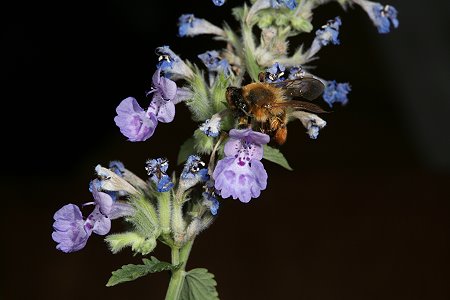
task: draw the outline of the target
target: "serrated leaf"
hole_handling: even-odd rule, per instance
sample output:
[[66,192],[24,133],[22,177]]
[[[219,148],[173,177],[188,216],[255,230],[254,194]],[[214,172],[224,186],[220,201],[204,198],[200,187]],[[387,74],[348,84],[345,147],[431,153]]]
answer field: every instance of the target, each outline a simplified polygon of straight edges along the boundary
[[177,160],[177,164],[179,165],[186,161],[190,154],[191,155],[194,151],[194,149],[195,141],[193,137],[191,137],[183,143],[178,154]]
[[267,160],[277,164],[291,171],[293,170],[284,156],[278,149],[271,147],[267,145],[264,145],[264,153],[263,158]]
[[181,300],[217,300],[219,299],[217,290],[216,289],[217,282],[216,282],[212,273],[209,273],[207,269],[201,268],[197,268],[189,271],[186,275],[181,294]]
[[148,274],[153,273],[164,271],[173,270],[179,267],[179,265],[173,265],[169,263],[160,261],[154,257],[151,257],[151,260],[147,259],[143,259],[144,265],[138,265],[130,264],[122,266],[121,268],[113,272],[111,277],[106,285],[108,287],[116,285],[123,282],[132,281],[140,277],[144,276]]

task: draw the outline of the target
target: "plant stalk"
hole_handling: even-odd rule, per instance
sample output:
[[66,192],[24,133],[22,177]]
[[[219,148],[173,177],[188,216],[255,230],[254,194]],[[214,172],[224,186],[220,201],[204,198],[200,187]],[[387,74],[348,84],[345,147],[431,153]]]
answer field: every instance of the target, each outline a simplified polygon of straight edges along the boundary
[[186,242],[186,244],[180,248],[173,246],[171,254],[172,258],[172,264],[175,265],[181,264],[179,268],[172,272],[172,273],[165,299],[168,300],[179,300],[180,298],[186,274],[185,269],[188,258],[193,244],[193,240]]

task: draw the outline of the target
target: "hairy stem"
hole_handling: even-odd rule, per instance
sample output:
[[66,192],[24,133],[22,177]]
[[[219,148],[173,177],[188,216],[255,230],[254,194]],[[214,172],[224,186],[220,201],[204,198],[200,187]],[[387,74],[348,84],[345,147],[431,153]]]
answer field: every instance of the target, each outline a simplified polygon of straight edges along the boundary
[[193,244],[193,240],[188,242],[184,246],[180,248],[176,247],[172,247],[172,264],[175,265],[182,264],[179,268],[172,272],[172,274],[168,289],[166,295],[166,300],[179,300],[180,298],[186,274],[185,269],[188,257],[189,257],[191,249]]

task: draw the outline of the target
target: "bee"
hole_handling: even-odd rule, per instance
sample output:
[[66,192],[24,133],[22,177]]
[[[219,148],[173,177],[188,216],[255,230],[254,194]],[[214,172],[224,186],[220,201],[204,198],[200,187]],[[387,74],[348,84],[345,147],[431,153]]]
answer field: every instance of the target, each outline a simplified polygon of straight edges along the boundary
[[270,83],[265,81],[265,73],[261,72],[259,75],[260,82],[251,83],[240,88],[236,87],[228,87],[226,93],[226,99],[229,106],[239,117],[239,128],[251,127],[256,129],[273,137],[276,142],[281,145],[285,143],[287,136],[287,113],[291,110],[302,110],[317,113],[325,113],[326,111],[311,102],[301,101],[302,100],[313,100],[319,97],[324,91],[324,86],[322,82],[312,76],[303,74],[296,79]]

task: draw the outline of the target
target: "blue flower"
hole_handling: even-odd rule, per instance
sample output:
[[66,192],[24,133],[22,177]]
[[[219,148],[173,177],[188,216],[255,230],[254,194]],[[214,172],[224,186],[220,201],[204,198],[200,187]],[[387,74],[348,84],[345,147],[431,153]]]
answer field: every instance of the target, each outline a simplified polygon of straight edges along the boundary
[[226,36],[222,29],[218,27],[203,19],[197,18],[192,14],[184,14],[179,17],[178,23],[179,29],[179,36],[183,37],[188,36],[190,37],[203,34],[210,34],[222,36]]
[[218,52],[213,50],[214,51],[208,51],[202,54],[198,55],[198,56],[202,61],[208,69],[208,70],[217,72],[222,71],[226,76],[230,75],[230,72],[231,68],[227,60],[219,57],[219,53]]
[[198,155],[190,155],[187,160],[185,164],[182,172],[180,178],[183,179],[192,179],[197,178],[201,181],[206,181],[209,177],[207,173],[207,169],[205,168],[205,164]]
[[297,4],[295,0],[271,0],[271,4],[272,8],[279,8],[286,7],[290,9],[290,10],[294,10],[297,6]]
[[171,180],[169,176],[165,174],[163,174],[161,178],[157,183],[157,191],[160,192],[166,192],[170,190],[174,185]]
[[197,25],[198,21],[193,14],[184,14],[180,16],[178,22],[179,20],[178,26],[179,24],[179,34],[181,37],[188,36],[190,29]]
[[159,158],[155,159],[147,160],[145,169],[150,178],[156,185],[158,192],[166,192],[170,190],[174,185],[171,181],[170,177],[166,173],[169,165],[167,159],[163,158]]
[[206,120],[199,128],[205,135],[213,137],[217,137],[219,135],[221,126],[221,118],[220,114],[216,114],[211,117],[211,118]]
[[225,0],[212,0],[213,3],[217,6],[222,6],[225,2]]
[[339,43],[338,37],[339,33],[339,28],[342,24],[341,19],[338,17],[334,18],[336,19],[330,20],[326,23],[328,24],[322,26],[322,29],[317,30],[316,33],[316,37],[320,42],[322,46],[327,46],[330,42],[335,45],[338,45]]
[[112,191],[102,190],[102,181],[98,179],[93,179],[95,180],[90,181],[89,186],[89,191],[92,193],[94,189],[98,191],[102,191],[109,195],[113,200],[114,201],[116,201],[119,197],[119,192],[117,191]]
[[375,24],[377,27],[379,33],[389,33],[390,31],[390,25],[392,24],[394,28],[398,28],[399,22],[397,18],[397,11],[393,6],[387,5],[383,6],[379,4],[377,4],[373,6],[373,12],[375,17],[373,20]]
[[340,42],[338,38],[339,32],[339,28],[342,24],[340,17],[335,17],[337,18],[328,21],[327,24],[323,25],[322,28],[316,31],[316,36],[309,50],[305,55],[307,60],[311,59],[322,47],[327,45],[331,43],[337,46]]
[[315,114],[304,111],[293,111],[295,112],[291,112],[290,116],[294,117],[300,120],[303,125],[307,130],[307,133],[311,139],[317,139],[320,129],[324,128],[326,125],[326,121],[325,121],[316,115]]
[[348,102],[347,94],[350,92],[351,88],[349,84],[350,83],[337,83],[337,82],[333,80],[334,81],[327,81],[325,89],[323,95],[323,99],[328,103],[331,108],[333,104],[334,103],[338,102],[344,105]]
[[290,68],[289,73],[289,77],[287,78],[291,80],[296,79],[303,78],[305,75],[306,74],[302,66],[298,65],[299,66],[294,66]]
[[109,164],[109,169],[118,175],[122,177],[125,170],[124,164],[122,162],[118,161],[111,161]]
[[212,215],[216,216],[219,208],[219,202],[216,195],[216,190],[214,186],[214,181],[210,178],[205,184],[203,188],[206,190],[202,193],[203,199],[204,199],[203,204],[209,208]]
[[392,6],[388,5],[383,6],[379,3],[367,1],[358,1],[357,3],[363,8],[371,19],[374,24],[377,28],[378,32],[383,34],[385,33],[389,33],[391,24],[395,28],[399,27],[399,22],[397,18],[398,11]]
[[193,77],[193,71],[183,62],[184,61],[170,49],[169,46],[163,46],[156,49],[156,53],[158,56],[158,62],[156,67],[168,77],[175,79],[173,80],[180,79],[185,79]]
[[275,82],[280,82],[285,80],[286,78],[285,67],[277,62],[275,62],[271,67],[266,69],[266,73],[265,77],[266,81],[270,83]]

